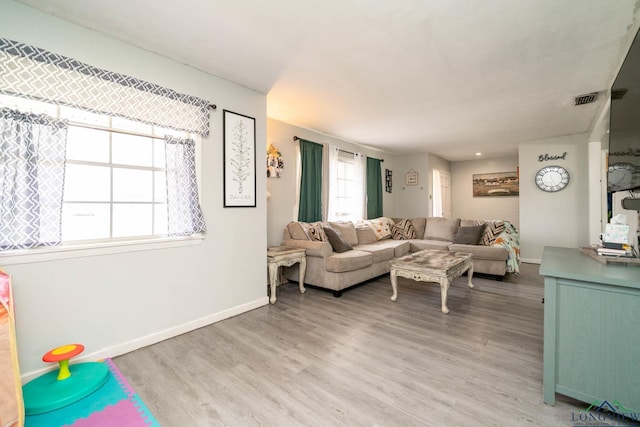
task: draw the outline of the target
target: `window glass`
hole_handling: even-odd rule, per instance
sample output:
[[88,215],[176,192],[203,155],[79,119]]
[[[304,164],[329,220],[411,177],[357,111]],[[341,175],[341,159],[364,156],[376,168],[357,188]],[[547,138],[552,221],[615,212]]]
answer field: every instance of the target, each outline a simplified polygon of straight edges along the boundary
[[356,176],[355,178],[356,168],[352,158],[338,157],[338,172],[336,198],[335,202],[337,207],[336,210],[336,216],[338,220],[355,220],[355,214],[358,204],[363,203],[355,195]]
[[67,202],[88,201],[92,202],[103,201],[109,202],[111,198],[110,191],[111,186],[110,181],[111,172],[109,167],[74,164],[67,163],[65,173],[65,180],[63,201]]
[[167,222],[168,218],[167,211],[167,204],[154,204],[154,234],[159,235],[168,235],[168,226]]
[[62,218],[62,240],[67,241],[93,239],[106,239],[110,237],[110,203],[104,203],[100,204],[94,203],[63,203]]
[[164,168],[166,164],[165,149],[165,143],[163,139],[153,139],[153,165],[156,167],[160,167]]
[[153,230],[153,220],[152,216],[153,210],[151,204],[122,204],[118,203],[113,205],[113,237],[129,237],[151,235]]
[[142,166],[152,166],[153,162],[152,139],[138,136],[116,133],[112,133],[112,162],[118,164]]
[[113,168],[113,202],[153,202],[153,172],[148,170],[142,170],[118,168]]
[[66,155],[68,160],[78,160],[109,163],[109,132],[98,130],[71,126],[68,128],[67,141],[67,151]]
[[166,180],[166,172],[162,171],[163,172],[154,172],[154,200],[157,202],[166,202],[167,197]]

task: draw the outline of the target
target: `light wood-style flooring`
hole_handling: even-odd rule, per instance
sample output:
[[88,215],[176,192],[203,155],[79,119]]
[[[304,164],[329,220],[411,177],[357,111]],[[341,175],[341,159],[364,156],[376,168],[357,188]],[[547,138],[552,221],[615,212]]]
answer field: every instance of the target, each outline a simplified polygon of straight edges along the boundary
[[438,285],[399,279],[397,302],[390,302],[391,288],[388,274],[347,292],[340,299],[318,289],[309,289],[301,295],[294,283],[280,286],[276,303],[116,358],[115,362],[161,424],[167,427],[224,426],[566,426],[575,425],[574,414],[586,408],[584,404],[559,396],[555,408],[542,403],[543,307],[543,279],[538,274],[538,265],[522,264],[520,277],[508,277],[502,282],[474,276],[475,289],[466,288],[466,276],[455,279],[449,293],[449,315],[440,312],[440,291]]

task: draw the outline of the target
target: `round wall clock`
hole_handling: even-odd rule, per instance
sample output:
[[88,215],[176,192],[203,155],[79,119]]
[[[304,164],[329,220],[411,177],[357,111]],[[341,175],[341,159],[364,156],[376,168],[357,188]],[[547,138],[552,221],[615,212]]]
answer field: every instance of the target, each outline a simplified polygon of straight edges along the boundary
[[635,171],[634,165],[627,163],[616,163],[608,166],[608,173],[607,182],[609,191],[617,191],[622,189],[629,188],[633,180],[633,176]]
[[535,182],[538,188],[546,192],[556,192],[566,188],[569,182],[570,178],[569,172],[564,167],[558,166],[546,166],[538,171],[535,178]]

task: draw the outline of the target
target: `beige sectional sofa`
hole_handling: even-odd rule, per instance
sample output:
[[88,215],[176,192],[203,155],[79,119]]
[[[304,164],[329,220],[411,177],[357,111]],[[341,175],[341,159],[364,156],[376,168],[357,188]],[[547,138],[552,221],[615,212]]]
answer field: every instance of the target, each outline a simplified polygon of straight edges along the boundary
[[[473,254],[474,272],[490,274],[501,278],[507,273],[507,260],[510,256],[510,249],[495,244],[488,245],[455,243],[459,230],[464,231],[484,223],[484,221],[424,217],[405,220],[400,219],[380,218],[356,224],[349,222],[308,223],[292,222],[285,227],[282,245],[306,249],[306,265],[305,284],[331,290],[337,298],[343,290],[389,272],[392,259],[408,254],[426,249],[435,249],[469,253]],[[334,250],[335,233],[331,233],[334,237],[331,243],[321,230],[327,227],[336,230],[343,241],[341,243],[353,249],[344,250],[341,244],[336,246],[341,252]],[[284,270],[284,275],[288,280],[298,281],[298,264]],[[398,224],[412,228],[412,233],[403,235],[403,230],[398,228]],[[518,252],[511,251],[511,255]]]

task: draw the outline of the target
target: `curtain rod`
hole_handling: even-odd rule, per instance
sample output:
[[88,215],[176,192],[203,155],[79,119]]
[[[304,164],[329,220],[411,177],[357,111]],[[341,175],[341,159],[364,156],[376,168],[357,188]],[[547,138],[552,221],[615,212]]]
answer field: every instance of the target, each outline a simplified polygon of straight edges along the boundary
[[[353,155],[356,154],[350,151],[344,150],[339,148],[339,150],[345,153]],[[299,136],[294,136],[293,139],[295,141],[296,141],[302,138],[297,137]],[[377,159],[380,160],[382,162],[384,162],[384,159]],[[373,158],[372,156],[371,158]]]

